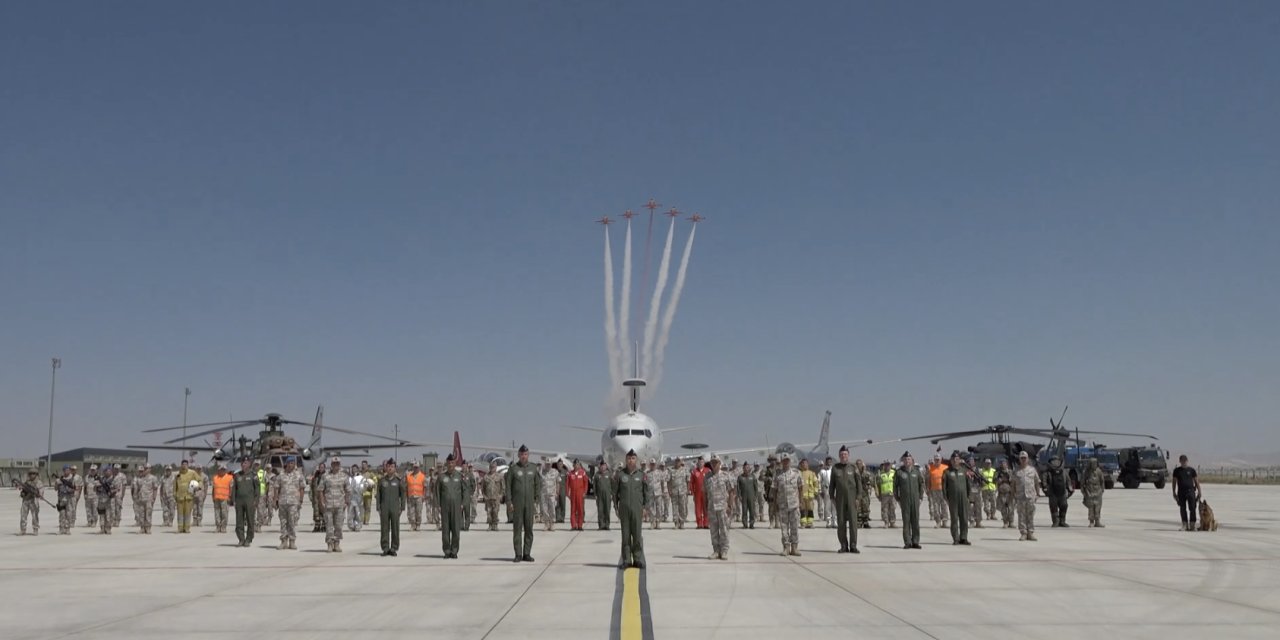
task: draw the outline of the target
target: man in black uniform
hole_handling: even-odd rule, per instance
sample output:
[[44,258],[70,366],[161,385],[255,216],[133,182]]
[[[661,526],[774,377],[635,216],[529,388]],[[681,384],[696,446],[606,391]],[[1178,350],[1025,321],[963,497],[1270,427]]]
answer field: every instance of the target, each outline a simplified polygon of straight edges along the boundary
[[1179,456],[1179,466],[1175,468],[1172,474],[1174,480],[1172,489],[1175,502],[1179,505],[1182,527],[1183,531],[1196,531],[1198,508],[1198,503],[1201,498],[1201,490],[1196,470],[1189,465],[1188,457],[1184,454]]
[[534,505],[538,498],[541,476],[537,467],[529,463],[529,450],[523,443],[518,451],[518,462],[510,466],[505,476],[506,488],[506,497],[511,508],[513,529],[514,562],[531,562],[535,559],[530,555],[533,541],[534,513]]
[[1049,460],[1049,466],[1042,481],[1045,493],[1048,499],[1052,523],[1050,527],[1069,527],[1065,519],[1068,503],[1068,499],[1074,492],[1070,485],[1070,480],[1064,468],[1060,457],[1055,456]]

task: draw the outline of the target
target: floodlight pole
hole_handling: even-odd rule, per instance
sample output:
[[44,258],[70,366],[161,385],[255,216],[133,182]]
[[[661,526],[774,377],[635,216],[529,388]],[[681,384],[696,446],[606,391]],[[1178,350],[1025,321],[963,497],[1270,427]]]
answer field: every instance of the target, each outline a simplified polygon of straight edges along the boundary
[[53,421],[54,403],[56,388],[56,372],[61,366],[61,359],[56,357],[51,359],[52,365],[51,385],[49,419],[47,446],[47,450],[45,464],[45,472],[48,479],[52,480],[51,454],[52,446]]

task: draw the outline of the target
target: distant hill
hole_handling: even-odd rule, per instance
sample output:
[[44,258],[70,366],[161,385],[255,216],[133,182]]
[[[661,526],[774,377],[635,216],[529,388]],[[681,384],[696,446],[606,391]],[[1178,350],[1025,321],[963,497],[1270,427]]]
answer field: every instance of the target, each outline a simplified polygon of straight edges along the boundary
[[[1193,466],[1208,468],[1242,468],[1265,467],[1280,467],[1280,452],[1272,452],[1270,453],[1258,453],[1238,454],[1223,456],[1209,456],[1198,458],[1192,458]],[[1173,465],[1177,463],[1176,459],[1170,461]]]

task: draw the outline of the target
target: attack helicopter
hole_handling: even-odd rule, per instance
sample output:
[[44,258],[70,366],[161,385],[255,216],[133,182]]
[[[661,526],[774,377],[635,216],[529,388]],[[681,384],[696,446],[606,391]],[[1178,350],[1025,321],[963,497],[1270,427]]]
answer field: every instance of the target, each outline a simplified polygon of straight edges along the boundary
[[[218,447],[204,441],[210,451],[212,462],[249,459],[259,461],[267,468],[283,466],[286,458],[294,457],[303,461],[323,460],[326,454],[336,455],[345,452],[422,446],[413,442],[374,433],[323,425],[323,406],[317,409],[315,422],[305,422],[286,419],[279,413],[268,413],[262,419],[218,422],[143,430],[143,433],[171,432],[176,430],[205,429],[154,445],[128,445],[133,449],[191,451],[194,447],[185,441],[218,432],[232,431],[233,437]],[[365,436],[387,441],[369,444],[354,444],[326,447],[322,443],[322,436],[326,431]],[[307,446],[301,446],[298,440],[284,433],[285,425],[312,427],[311,439]],[[237,438],[234,434],[238,429],[262,425],[255,440],[242,434]]]
[[[1021,428],[1008,425],[994,425],[975,429],[902,438],[898,441],[929,440],[931,444],[938,445],[944,441],[984,435],[989,436],[988,441],[969,446],[967,450],[978,463],[987,457],[997,462],[1002,457],[1006,459],[1011,468],[1017,467],[1020,454],[1024,452],[1043,470],[1051,459],[1065,459],[1068,441],[1073,441],[1078,445],[1083,444],[1082,435],[1109,435],[1141,437],[1155,439],[1155,436],[1143,434],[1068,429],[1062,425],[1068,408],[1064,408],[1062,415],[1056,420],[1049,418],[1050,429]],[[1045,443],[1011,439],[1015,435],[1044,439]],[[1078,484],[1077,469],[1070,469],[1073,484]],[[1084,464],[1083,458],[1078,464]]]

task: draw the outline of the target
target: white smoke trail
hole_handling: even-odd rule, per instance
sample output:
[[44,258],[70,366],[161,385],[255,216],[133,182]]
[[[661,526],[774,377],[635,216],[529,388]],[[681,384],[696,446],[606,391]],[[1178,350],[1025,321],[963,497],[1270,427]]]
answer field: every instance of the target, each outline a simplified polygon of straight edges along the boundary
[[651,390],[656,390],[662,376],[663,368],[664,352],[669,340],[670,332],[678,306],[685,280],[697,226],[694,224],[686,243],[671,296],[666,307],[656,345],[654,364],[654,371],[650,385]]
[[649,310],[649,314],[644,329],[644,340],[642,350],[642,376],[647,377],[651,376],[652,366],[654,341],[657,329],[660,306],[662,297],[669,274],[669,267],[675,222],[675,217],[673,216],[669,228]]
[[[605,330],[605,337],[612,385],[614,389],[621,387],[621,377],[620,354],[618,349],[617,326],[614,309],[614,289],[612,260],[608,228],[605,224],[604,241],[604,262]],[[611,391],[611,395],[617,392]]]
[[630,325],[631,272],[632,234],[630,219],[628,217],[625,239],[620,310],[620,326],[618,348],[619,346],[621,374],[624,379],[630,376],[630,358],[633,348],[631,344]]

